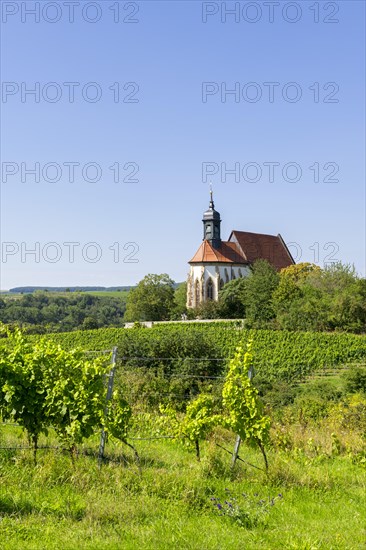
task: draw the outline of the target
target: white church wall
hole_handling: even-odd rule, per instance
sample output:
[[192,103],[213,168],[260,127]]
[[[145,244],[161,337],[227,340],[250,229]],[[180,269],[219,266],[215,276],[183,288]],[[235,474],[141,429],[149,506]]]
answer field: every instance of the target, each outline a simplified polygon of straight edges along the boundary
[[219,291],[222,286],[231,280],[247,276],[251,270],[247,265],[215,264],[204,265],[191,265],[190,272],[188,277],[187,298],[187,307],[192,308],[196,307],[201,303],[211,298],[208,296],[209,290],[209,281],[211,278],[212,284],[212,299],[217,302]]

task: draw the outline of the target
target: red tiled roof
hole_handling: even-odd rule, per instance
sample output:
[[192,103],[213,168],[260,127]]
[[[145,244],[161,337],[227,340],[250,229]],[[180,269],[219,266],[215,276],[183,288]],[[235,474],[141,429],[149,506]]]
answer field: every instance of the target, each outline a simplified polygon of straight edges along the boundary
[[226,242],[222,241],[219,249],[215,249],[207,240],[204,240],[196,253],[189,263],[215,263],[248,264],[248,261],[244,257],[238,246],[235,242]]
[[252,263],[258,259],[264,259],[268,261],[278,270],[291,265],[295,263],[280,234],[277,236],[237,231],[232,231],[228,241],[222,241],[219,249],[215,249],[207,240],[204,240],[196,253],[189,263],[223,263],[247,265]]
[[228,241],[237,244],[246,260],[251,263],[257,259],[265,259],[271,263],[277,270],[287,267],[295,263],[285,243],[280,235],[276,236],[238,231],[233,230]]

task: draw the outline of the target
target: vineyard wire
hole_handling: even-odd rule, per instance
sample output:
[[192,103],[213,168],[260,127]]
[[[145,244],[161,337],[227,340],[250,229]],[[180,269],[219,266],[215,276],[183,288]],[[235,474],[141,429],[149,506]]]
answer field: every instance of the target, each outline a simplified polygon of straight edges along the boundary
[[[93,355],[94,356],[107,355],[112,354],[111,359],[112,364],[114,350],[118,350],[115,346],[113,349],[101,350],[84,350],[85,356]],[[30,450],[33,448],[29,446],[20,445],[18,446],[12,446],[0,447],[0,450]],[[56,446],[51,446],[45,445],[47,446],[39,446],[38,449],[41,450],[64,450],[63,447],[55,445]],[[22,427],[16,423],[5,422],[1,421],[0,425],[6,427]],[[107,376],[106,374],[106,379],[108,380],[110,376],[111,370]]]
[[[351,361],[351,362],[342,364],[336,363],[323,365],[318,368],[316,372],[308,372],[309,363],[294,363],[293,366],[299,368],[300,376],[297,381],[301,383],[301,379],[306,379],[316,377],[325,377],[337,372],[343,371],[352,366],[365,366],[364,362]],[[121,361],[138,361],[181,362],[179,361],[190,362],[192,361],[197,362],[201,361],[212,362],[221,362],[226,363],[230,360],[228,358],[200,357],[162,357],[140,356],[123,356],[118,358]],[[174,377],[181,378],[185,377],[200,378],[198,379],[206,378],[219,379],[225,377],[220,377],[200,375],[186,375],[171,373],[173,374],[165,373],[164,378]],[[278,366],[277,362],[266,361],[256,363],[256,368],[260,369],[268,367],[268,366],[272,368]],[[128,365],[126,370],[128,371],[142,368],[140,369],[149,368],[144,365]],[[157,366],[153,366],[152,369],[160,368]]]
[[[95,356],[112,354],[111,359],[111,369],[107,375],[105,375],[107,385],[106,410],[107,411],[109,402],[112,396],[114,379],[116,373],[121,365],[117,365],[117,359],[122,362],[127,360],[132,361],[166,361],[171,362],[192,361],[197,362],[208,361],[225,363],[229,360],[225,358],[199,357],[162,357],[126,356],[118,357],[118,351],[116,346],[112,349],[102,350],[84,350],[86,356]],[[195,379],[218,380],[223,380],[225,376],[193,375],[171,373],[173,374],[164,373],[164,378],[169,379]],[[183,402],[192,399],[192,396],[169,392],[155,392],[155,396],[174,397],[175,400]],[[103,463],[106,440],[106,433],[102,429],[100,440],[98,455],[98,462],[100,466]],[[140,437],[128,437],[132,441],[151,441],[163,439],[174,439],[173,436],[161,436]],[[18,446],[14,447],[0,447],[0,450],[26,450],[32,448],[27,446]],[[42,450],[63,450],[62,446],[52,446],[46,445],[38,447]],[[19,424],[1,423],[2,425],[20,427]],[[138,394],[145,397],[151,395],[151,391]],[[133,366],[132,369],[140,368],[147,368],[143,365]]]
[[119,358],[122,360],[142,360],[173,361],[227,361],[227,358],[222,358],[200,357],[165,357],[133,356],[123,356]]
[[[118,356],[118,363],[116,355],[113,369],[117,372],[122,366],[123,372],[130,372],[138,368],[146,368],[146,365],[123,365],[123,361],[151,361],[170,362],[193,361],[197,363],[201,361],[208,362],[208,361],[226,363],[230,360],[226,358],[208,357],[165,357],[131,356]],[[194,379],[223,380],[225,376],[213,376],[188,374],[164,373],[164,378],[169,379]],[[183,402],[192,399],[192,395],[185,395],[177,393],[165,392],[160,391],[153,394],[157,396],[174,397],[175,400]],[[349,366],[345,365],[333,364],[335,365],[327,365],[321,372],[308,374],[305,378],[311,378],[317,375],[321,375],[329,373],[333,368],[337,371],[345,369]],[[173,436],[152,436],[150,437],[128,437],[133,441],[152,441],[160,439],[173,439]],[[84,350],[85,355],[91,355],[96,356],[104,354],[106,355],[111,354],[113,360],[113,352],[116,348],[104,350]],[[31,447],[17,446],[15,447],[0,447],[0,450],[27,450]],[[57,446],[40,446],[39,449],[59,450],[63,447]],[[17,424],[0,422],[0,424],[8,427],[13,426],[20,426]],[[139,393],[139,396],[146,396],[151,395],[151,392]],[[111,376],[111,372],[105,377],[108,382]],[[306,367],[306,364],[300,362],[299,366]],[[155,366],[150,368],[153,370],[160,368]],[[274,363],[266,362],[266,366]],[[108,403],[109,399],[106,399],[106,408]],[[264,364],[258,364],[259,367]],[[98,460],[100,455],[99,449]],[[103,456],[104,454],[104,446],[103,448]]]

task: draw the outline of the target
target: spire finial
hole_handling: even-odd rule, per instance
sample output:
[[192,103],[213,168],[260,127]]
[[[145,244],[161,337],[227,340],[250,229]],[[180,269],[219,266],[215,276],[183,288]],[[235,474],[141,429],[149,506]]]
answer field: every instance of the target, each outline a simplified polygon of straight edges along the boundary
[[210,182],[210,207],[213,208],[214,208],[213,195],[213,189],[212,182]]

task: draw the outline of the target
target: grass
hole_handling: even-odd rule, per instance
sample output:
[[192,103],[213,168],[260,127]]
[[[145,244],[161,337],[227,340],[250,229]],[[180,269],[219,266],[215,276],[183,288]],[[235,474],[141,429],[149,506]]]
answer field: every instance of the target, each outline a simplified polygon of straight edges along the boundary
[[[203,445],[203,459],[199,464],[189,450],[169,440],[135,441],[141,457],[141,469],[137,466],[127,448],[111,442],[107,445],[107,462],[99,469],[94,455],[81,452],[73,468],[70,458],[61,451],[40,450],[37,467],[33,465],[31,451],[0,451],[0,546],[2,550],[94,549],[151,550],[180,549],[189,550],[256,549],[317,550],[362,549],[365,543],[364,518],[366,481],[365,471],[346,456],[338,456],[285,453],[273,449],[269,451],[270,474],[268,478],[261,471],[239,462],[234,471],[230,469],[230,456],[215,445],[217,439],[231,450],[233,443],[232,438],[219,433],[211,441]],[[19,428],[7,427],[2,430],[2,444],[27,444]],[[240,455],[249,462],[261,467],[260,457],[256,451],[243,446]],[[52,434],[43,444],[53,444]],[[91,444],[97,450],[97,438]]]

